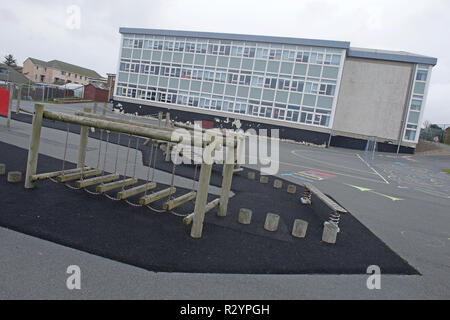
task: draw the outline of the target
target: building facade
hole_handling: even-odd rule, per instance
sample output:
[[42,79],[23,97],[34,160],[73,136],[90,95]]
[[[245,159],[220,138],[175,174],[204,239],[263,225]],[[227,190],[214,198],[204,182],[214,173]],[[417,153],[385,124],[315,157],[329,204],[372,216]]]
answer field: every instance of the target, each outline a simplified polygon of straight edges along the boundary
[[114,101],[128,112],[146,114],[170,110],[172,118],[182,121],[213,120],[220,127],[231,127],[238,119],[242,129],[255,128],[280,129],[280,138],[359,148],[363,148],[367,139],[375,136],[386,152],[396,149],[396,145],[401,144],[403,151],[412,151],[417,143],[432,67],[437,63],[437,59],[408,53],[351,48],[350,42],[197,32],[121,28],[122,39],[114,95]]
[[22,73],[29,79],[37,83],[56,84],[60,84],[72,83],[85,85],[90,83],[92,79],[100,79],[102,78],[98,73],[93,70],[81,67],[57,60],[53,60],[48,62],[33,58],[27,58],[24,62]]

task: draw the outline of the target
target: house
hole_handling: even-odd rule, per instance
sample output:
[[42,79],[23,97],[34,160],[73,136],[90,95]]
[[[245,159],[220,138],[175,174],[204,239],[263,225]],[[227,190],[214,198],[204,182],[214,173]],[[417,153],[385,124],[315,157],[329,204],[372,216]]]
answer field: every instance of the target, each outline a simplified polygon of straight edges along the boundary
[[108,97],[109,93],[108,89],[106,89],[96,84],[92,83],[87,85],[84,88],[84,97],[82,97],[86,100],[90,100],[98,102],[107,102],[109,101]]
[[24,61],[23,70],[23,74],[32,81],[40,83],[53,84],[57,84],[61,85],[67,83],[72,83],[85,85],[90,83],[91,79],[101,79],[102,77],[96,71],[71,64],[57,60],[52,60],[48,62],[33,58],[28,58]]

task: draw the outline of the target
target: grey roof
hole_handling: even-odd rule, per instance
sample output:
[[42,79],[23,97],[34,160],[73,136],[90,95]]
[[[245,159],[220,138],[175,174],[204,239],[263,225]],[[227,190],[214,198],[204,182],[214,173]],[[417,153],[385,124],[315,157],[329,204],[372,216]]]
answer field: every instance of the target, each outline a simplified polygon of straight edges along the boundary
[[119,31],[122,34],[156,35],[161,36],[184,37],[216,39],[242,41],[249,41],[270,43],[300,45],[346,49],[349,57],[363,58],[381,60],[434,65],[437,65],[437,58],[429,57],[401,51],[391,51],[350,47],[350,42],[344,41],[323,40],[296,38],[264,36],[252,35],[205,32],[185,31],[153,29],[133,28],[122,27]]
[[393,61],[415,63],[420,64],[437,65],[437,58],[430,57],[407,52],[401,51],[394,51],[371,49],[351,47],[348,51],[348,56],[351,57],[372,59],[381,60]]
[[169,30],[153,29],[131,28],[120,28],[119,32],[123,34],[131,34],[154,35],[180,37],[205,38],[210,39],[232,40],[239,41],[247,41],[271,43],[299,45],[337,48],[344,49],[348,49],[350,45],[350,42],[327,40],[307,39],[297,38],[281,37],[265,36],[253,35],[235,34],[223,33],[203,32],[185,31]]
[[33,81],[31,81],[23,74],[19,72],[13,68],[8,66],[4,64],[0,64],[0,80],[5,81],[10,80],[8,81],[14,82],[19,84],[28,83],[33,83]]

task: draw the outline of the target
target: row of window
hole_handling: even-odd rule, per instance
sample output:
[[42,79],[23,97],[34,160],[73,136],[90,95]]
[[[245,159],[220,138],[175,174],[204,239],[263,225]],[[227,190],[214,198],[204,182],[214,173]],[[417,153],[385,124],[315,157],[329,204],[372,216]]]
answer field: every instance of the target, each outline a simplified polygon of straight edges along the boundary
[[138,49],[149,49],[170,51],[196,53],[237,57],[242,57],[283,61],[299,62],[317,64],[333,65],[340,66],[342,54],[332,53],[314,52],[307,49],[300,51],[290,49],[270,48],[260,48],[227,44],[214,44],[178,41],[135,39],[124,38],[123,43],[123,48]]
[[316,109],[312,107],[302,107],[300,112],[300,106],[276,104],[264,102],[240,99],[210,95],[203,95],[181,91],[178,92],[174,90],[165,91],[153,90],[149,91],[133,88],[124,88],[118,87],[117,91],[117,95],[165,103],[170,103],[231,113],[235,113],[244,114],[257,117],[262,117],[286,121],[299,122],[308,124],[328,127],[331,111],[327,110]]
[[413,94],[411,100],[406,129],[404,139],[408,141],[415,141],[417,137],[419,124],[421,113],[423,109],[422,105],[423,105],[425,94],[425,90],[428,80],[429,66],[423,65],[418,65],[416,73],[415,80],[413,86]]
[[321,83],[319,79],[316,81],[305,81],[305,77],[295,77],[295,79],[284,79],[271,76],[265,76],[262,74],[240,74],[237,70],[233,72],[190,69],[178,67],[161,66],[157,65],[141,64],[139,69],[139,64],[133,63],[126,63],[122,62],[120,65],[120,71],[153,75],[168,76],[175,78],[199,80],[238,85],[242,85],[254,87],[276,89],[280,90],[293,91],[334,96],[336,87],[335,81],[328,81],[329,83]]

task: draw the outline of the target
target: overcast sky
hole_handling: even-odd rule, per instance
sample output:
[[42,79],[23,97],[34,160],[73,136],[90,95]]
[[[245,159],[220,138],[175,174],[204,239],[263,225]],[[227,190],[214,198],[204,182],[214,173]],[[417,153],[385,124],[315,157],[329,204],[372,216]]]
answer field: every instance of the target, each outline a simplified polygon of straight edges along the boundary
[[[258,1],[238,0],[165,0],[161,1],[151,0],[143,1],[79,0],[15,0],[2,3],[0,10],[0,55],[13,54],[20,66],[28,56],[48,61],[56,59],[93,69],[101,74],[116,73],[120,36],[118,31],[120,27],[135,27],[251,34],[350,41],[352,46],[381,49],[407,51],[438,58],[438,65],[434,68],[424,120],[429,120],[438,124],[450,123],[450,106],[449,102],[450,82],[449,40],[450,20],[450,0],[300,0],[288,1],[282,0]],[[81,16],[79,29],[68,28],[69,15],[66,10],[73,5],[80,7]]]

